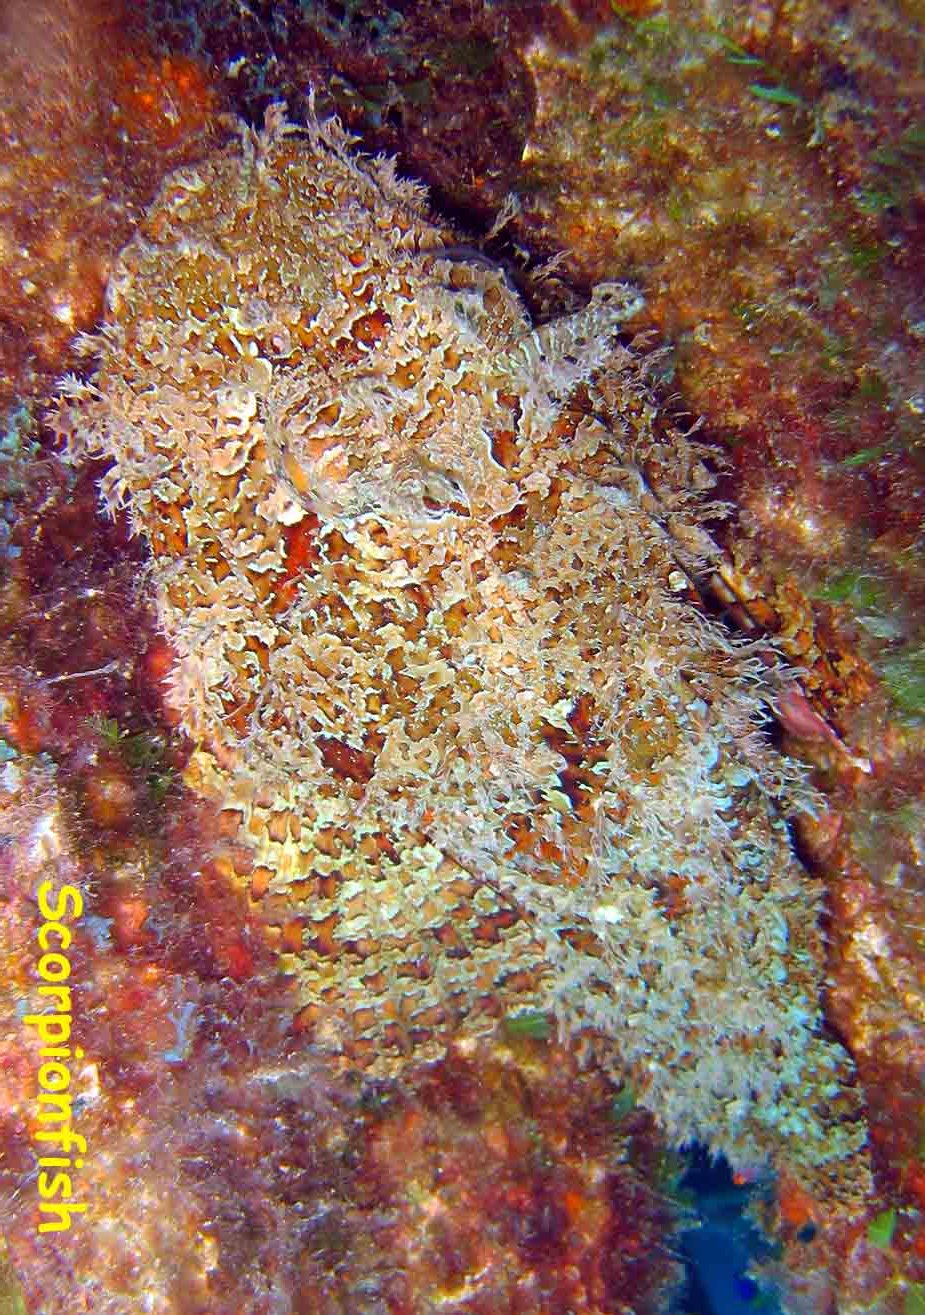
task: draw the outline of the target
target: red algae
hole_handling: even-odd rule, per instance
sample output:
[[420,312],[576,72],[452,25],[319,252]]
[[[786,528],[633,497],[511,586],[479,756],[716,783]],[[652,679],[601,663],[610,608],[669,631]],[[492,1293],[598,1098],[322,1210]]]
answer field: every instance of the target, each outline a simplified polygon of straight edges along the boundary
[[218,107],[218,96],[201,65],[184,56],[164,56],[159,59],[139,53],[124,56],[118,64],[113,92],[114,113],[132,139],[142,147],[149,143],[160,151],[160,159],[169,158],[169,150],[200,137]]
[[6,5],[0,29],[0,281],[3,333],[0,348],[0,405],[38,392],[60,371],[76,331],[93,327],[100,313],[112,255],[127,238],[170,160],[179,163],[208,139],[218,102],[203,70],[190,59],[156,60],[142,46],[125,51],[125,14],[120,3],[39,0],[35,3]]
[[630,1305],[640,1315],[661,1311],[681,1278],[668,1241],[676,1220],[668,1195],[653,1188],[652,1174],[637,1167],[658,1153],[650,1120],[636,1113],[617,1123],[606,1085],[591,1077],[576,1102],[577,1067],[567,1051],[540,1043],[519,1041],[514,1047],[452,1054],[418,1086],[413,1101],[398,1100],[370,1127],[362,1173],[370,1206],[381,1212],[380,1243],[394,1256],[397,1270],[390,1309],[400,1312],[445,1308],[480,1315],[513,1308],[527,1315],[552,1315],[556,1312],[619,1311]]

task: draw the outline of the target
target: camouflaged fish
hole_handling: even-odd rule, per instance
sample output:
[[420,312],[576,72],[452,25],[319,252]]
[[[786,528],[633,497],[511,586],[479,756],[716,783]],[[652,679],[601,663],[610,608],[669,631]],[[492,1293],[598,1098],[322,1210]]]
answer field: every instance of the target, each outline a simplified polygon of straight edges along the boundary
[[554,1017],[562,1034],[583,1038],[679,1142],[696,1136],[741,1164],[781,1152],[806,1165],[836,1164],[863,1140],[849,1057],[821,1032],[819,889],[793,858],[780,805],[788,774],[761,734],[769,678],[764,664],[703,614],[690,574],[710,551],[697,506],[711,482],[696,445],[658,417],[638,364],[616,335],[641,304],[635,291],[614,283],[595,288],[585,309],[536,328],[503,272],[460,251],[461,236],[430,216],[422,188],[397,178],[393,162],[361,158],[336,120],[292,127],[275,106],[263,130],[170,177],[113,272],[91,380],[66,380],[54,423],[72,455],[112,457],[101,491],[109,508],[123,507],[150,550],[150,587],[176,659],[168,698],[196,747],[188,781],[221,801],[247,846],[247,881],[304,995],[303,1025],[315,1046],[369,1074],[392,1074],[528,1010]]

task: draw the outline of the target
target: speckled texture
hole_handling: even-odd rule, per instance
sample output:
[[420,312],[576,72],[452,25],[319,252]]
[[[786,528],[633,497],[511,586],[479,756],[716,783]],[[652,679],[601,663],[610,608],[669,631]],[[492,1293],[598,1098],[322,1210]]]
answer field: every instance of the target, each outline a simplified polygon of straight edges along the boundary
[[563,1031],[591,1038],[677,1141],[697,1135],[742,1164],[777,1152],[860,1185],[864,1171],[847,1163],[863,1139],[847,1056],[819,1033],[818,891],[793,859],[780,809],[788,774],[760,735],[768,669],[702,615],[688,572],[711,551],[695,508],[710,479],[688,437],[656,424],[640,370],[614,336],[639,302],[621,285],[598,286],[586,310],[535,330],[502,275],[428,218],[421,189],[397,180],[391,163],[358,161],[335,121],[292,132],[275,109],[265,131],[170,179],[113,273],[94,381],[68,381],[54,423],[72,454],[113,456],[102,494],[147,538],[161,624],[177,654],[170,701],[197,746],[187,780],[221,800],[253,854],[242,866],[304,994],[300,1023],[324,1051],[377,1074],[440,1055],[449,1035],[478,1034],[521,1008],[554,1012]]
[[0,412],[45,393],[65,366],[67,346],[77,332],[97,324],[112,259],[130,235],[166,171],[203,150],[219,102],[203,70],[192,60],[167,56],[155,60],[142,44],[127,45],[125,31],[130,6],[107,0],[37,0],[32,4],[4,6],[0,21]]

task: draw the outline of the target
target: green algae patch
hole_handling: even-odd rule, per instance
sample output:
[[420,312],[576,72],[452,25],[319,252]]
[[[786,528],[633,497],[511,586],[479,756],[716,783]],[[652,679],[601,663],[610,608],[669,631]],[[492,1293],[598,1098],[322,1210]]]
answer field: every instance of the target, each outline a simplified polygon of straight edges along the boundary
[[896,1224],[897,1212],[895,1207],[879,1213],[869,1224],[867,1234],[868,1241],[873,1245],[883,1249],[889,1248],[892,1243]]

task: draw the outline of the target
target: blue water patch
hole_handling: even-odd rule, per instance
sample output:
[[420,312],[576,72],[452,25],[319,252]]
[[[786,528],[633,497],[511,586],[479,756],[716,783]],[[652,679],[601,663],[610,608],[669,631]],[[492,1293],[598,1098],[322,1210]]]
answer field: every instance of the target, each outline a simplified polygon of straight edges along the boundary
[[770,1258],[772,1246],[745,1213],[750,1201],[771,1189],[769,1180],[741,1187],[734,1182],[728,1163],[721,1157],[714,1161],[703,1148],[692,1151],[690,1167],[680,1186],[692,1195],[692,1206],[699,1222],[679,1235],[679,1246],[688,1274],[686,1286],[673,1306],[673,1315],[781,1315],[781,1308],[773,1290],[755,1279],[750,1270],[752,1264]]

